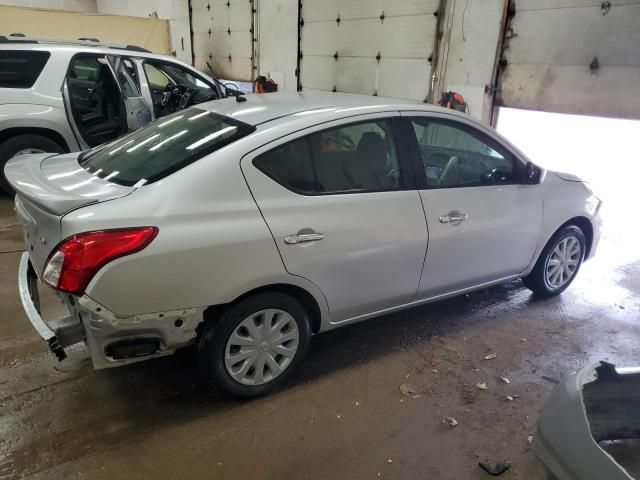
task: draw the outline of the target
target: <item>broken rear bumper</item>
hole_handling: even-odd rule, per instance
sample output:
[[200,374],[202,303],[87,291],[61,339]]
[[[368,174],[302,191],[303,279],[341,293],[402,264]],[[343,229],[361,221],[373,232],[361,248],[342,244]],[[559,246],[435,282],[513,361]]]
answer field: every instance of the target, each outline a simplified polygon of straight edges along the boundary
[[617,392],[611,388],[617,381],[629,388],[629,381],[639,381],[640,370],[624,369],[616,370],[612,364],[602,363],[590,365],[572,374],[557,386],[545,404],[538,421],[538,429],[533,441],[533,449],[559,480],[587,480],[592,479],[629,480],[634,478],[609,454],[596,442],[604,440],[636,438],[638,433],[629,428],[638,422],[638,414],[627,407],[629,398],[610,392]]
[[96,369],[109,368],[136,362],[173,353],[177,349],[193,343],[197,336],[197,327],[202,321],[205,308],[192,308],[120,317],[85,294],[80,297],[68,295],[59,295],[68,308],[69,315],[57,320],[44,320],[41,311],[38,287],[39,282],[30,260],[29,255],[26,251],[21,258],[18,276],[19,292],[24,311],[33,327],[51,351],[60,360],[64,360],[67,356],[64,348],[84,341]]
[[64,347],[76,343],[82,339],[82,326],[79,319],[71,315],[58,321],[58,327],[54,330],[44,321],[40,313],[40,306],[37,276],[30,262],[28,253],[24,252],[21,257],[19,266],[18,279],[19,295],[26,315],[33,327],[48,347],[51,352],[55,354],[59,361],[66,359]]

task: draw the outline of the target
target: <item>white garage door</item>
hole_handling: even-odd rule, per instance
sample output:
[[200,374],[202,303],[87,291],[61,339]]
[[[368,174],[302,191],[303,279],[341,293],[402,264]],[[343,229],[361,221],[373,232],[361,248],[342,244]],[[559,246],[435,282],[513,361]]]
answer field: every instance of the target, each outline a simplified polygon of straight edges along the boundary
[[300,52],[300,85],[303,90],[315,89],[424,100],[428,94],[431,72],[430,58],[433,53],[437,18],[434,14],[438,6],[438,0],[301,0],[302,6],[301,16],[302,22]]
[[211,64],[217,76],[221,78],[246,81],[251,81],[253,73],[253,36],[252,32],[253,2],[249,0],[191,0],[191,18],[193,41],[193,49],[196,68],[208,73],[207,62]]
[[631,118],[640,118],[640,0],[615,0],[602,2],[598,0],[515,0],[516,12],[511,22],[513,33],[502,56],[508,63],[501,76],[501,85],[498,94],[499,105],[510,107],[565,113]]

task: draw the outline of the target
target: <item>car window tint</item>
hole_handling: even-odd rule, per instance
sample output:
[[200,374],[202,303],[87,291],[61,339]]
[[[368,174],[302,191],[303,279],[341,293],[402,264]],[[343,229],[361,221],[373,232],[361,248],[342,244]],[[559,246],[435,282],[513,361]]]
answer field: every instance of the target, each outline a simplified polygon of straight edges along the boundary
[[239,139],[254,131],[255,127],[215,113],[196,108],[190,108],[155,121],[139,130],[80,155],[79,162],[82,167],[99,177],[121,185],[141,185],[154,182]]
[[288,143],[257,157],[253,162],[256,167],[287,188],[302,194],[325,194],[392,190],[401,187],[400,171],[397,152],[390,120],[355,123],[318,132]]
[[411,122],[416,136],[429,188],[445,188],[489,185],[514,183],[517,176],[515,169],[515,163],[510,155],[480,133],[468,127],[445,121],[423,118],[413,118]]
[[2,50],[0,53],[0,88],[31,88],[34,84],[42,71],[50,56],[50,52],[34,51],[12,51]]

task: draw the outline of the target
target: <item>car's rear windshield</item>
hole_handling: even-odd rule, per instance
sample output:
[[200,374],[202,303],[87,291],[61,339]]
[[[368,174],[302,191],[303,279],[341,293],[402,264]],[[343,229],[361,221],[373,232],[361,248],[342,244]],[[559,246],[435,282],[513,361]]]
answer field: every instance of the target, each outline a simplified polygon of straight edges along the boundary
[[104,145],[88,151],[78,157],[80,165],[92,174],[117,184],[128,186],[139,186],[157,181],[177,171],[203,157],[253,132],[255,127],[215,113],[197,108],[190,108],[162,118],[136,131]]
[[50,56],[50,52],[41,51],[13,50],[0,50],[0,88],[31,88],[41,73]]

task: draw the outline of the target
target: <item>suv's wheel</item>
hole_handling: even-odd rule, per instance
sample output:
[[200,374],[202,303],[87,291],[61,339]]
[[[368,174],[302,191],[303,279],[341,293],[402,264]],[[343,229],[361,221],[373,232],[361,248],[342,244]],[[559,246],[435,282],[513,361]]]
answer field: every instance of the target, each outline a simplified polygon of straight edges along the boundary
[[253,296],[237,303],[224,312],[218,322],[207,324],[201,336],[199,350],[201,363],[209,380],[234,396],[248,398],[265,394],[286,380],[307,351],[311,335],[308,314],[302,304],[293,297],[279,292],[264,292]]
[[12,137],[8,139],[0,144],[0,187],[6,192],[13,196],[14,191],[7,181],[4,174],[4,166],[10,159],[17,155],[31,153],[42,153],[46,152],[55,153],[63,153],[64,149],[56,142],[44,136],[32,134],[24,134]]
[[586,242],[583,231],[575,225],[569,225],[558,231],[549,241],[541,253],[532,272],[523,279],[524,284],[536,294],[546,297],[554,296],[564,291],[572,282],[576,276],[584,259]]

